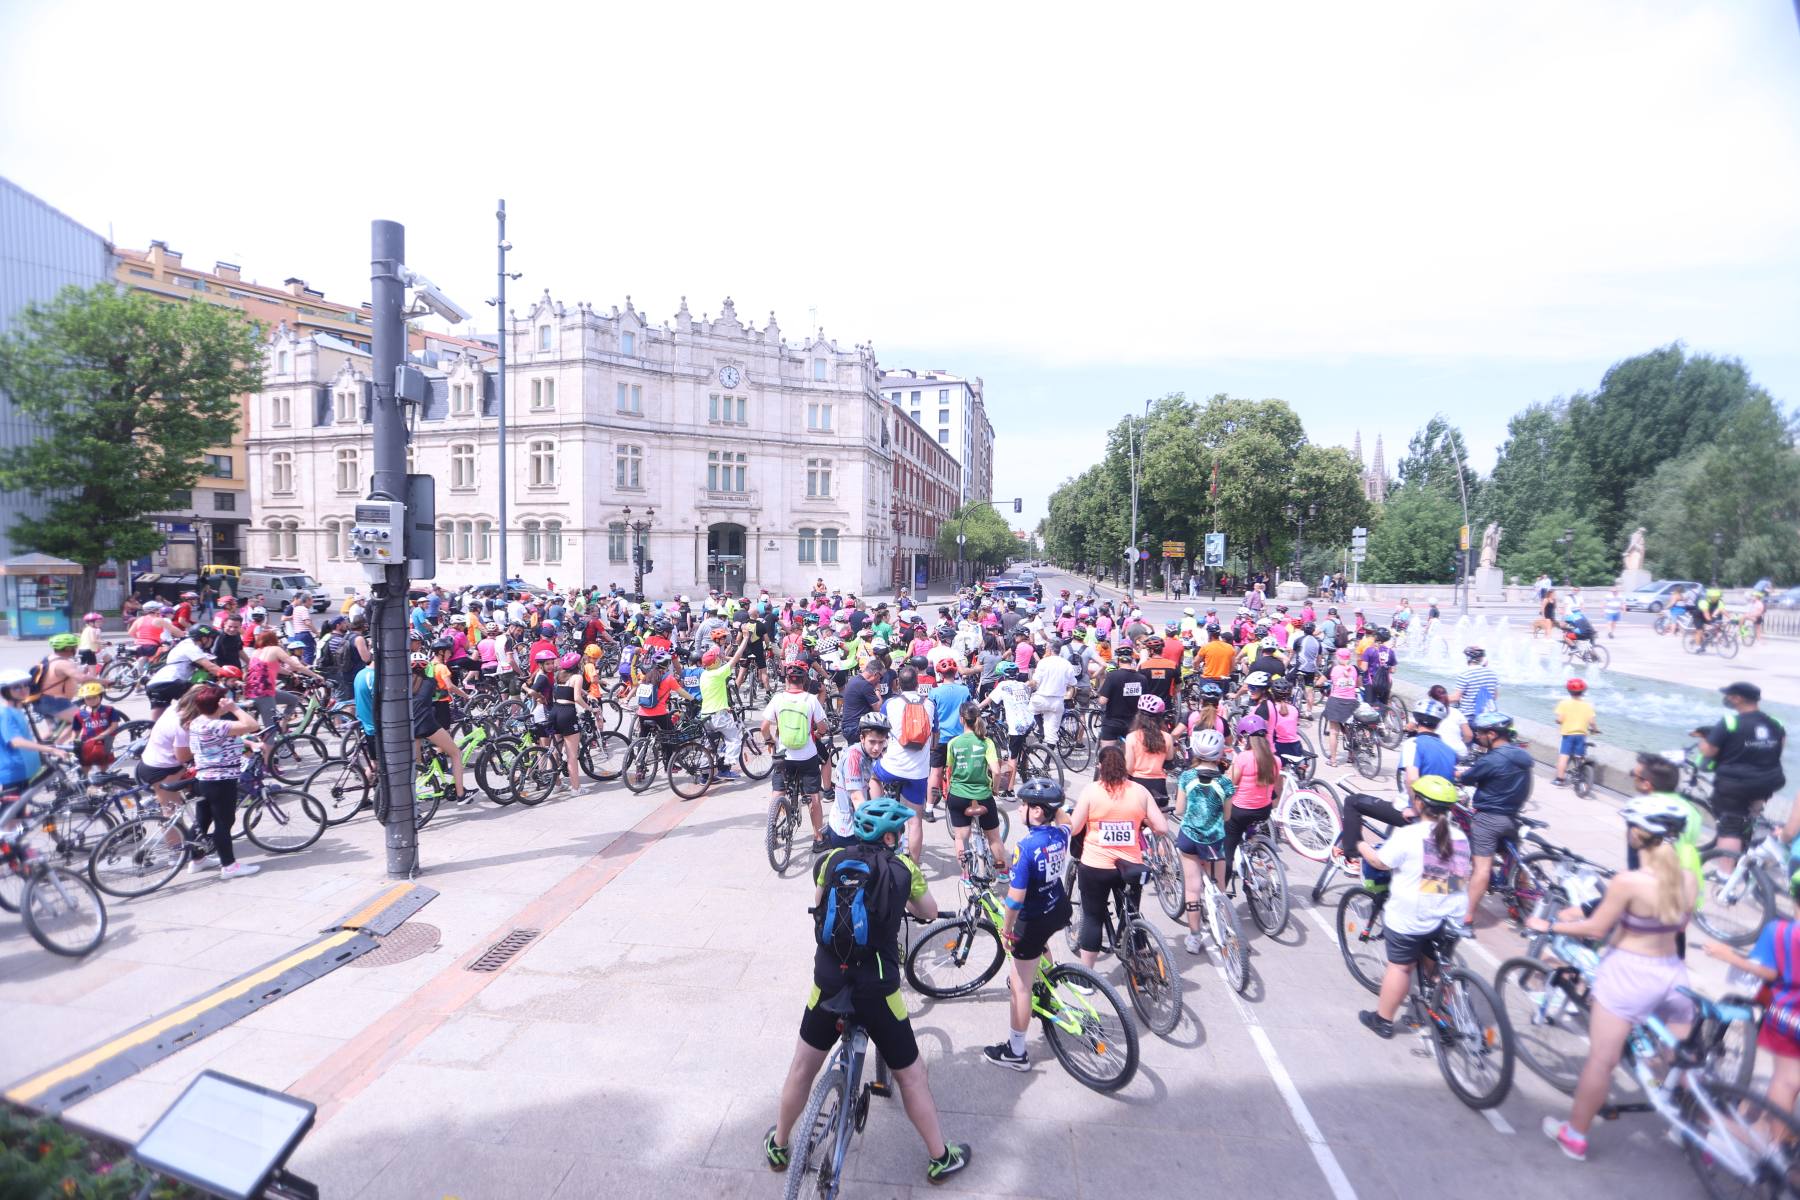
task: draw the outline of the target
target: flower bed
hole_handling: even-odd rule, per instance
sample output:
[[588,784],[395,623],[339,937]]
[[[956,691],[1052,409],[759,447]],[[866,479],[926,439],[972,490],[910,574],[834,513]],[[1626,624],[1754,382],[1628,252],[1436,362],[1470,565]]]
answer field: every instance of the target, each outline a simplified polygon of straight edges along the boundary
[[148,1194],[155,1200],[186,1200],[204,1195],[187,1186],[158,1176],[129,1159],[129,1147],[110,1138],[9,1107],[0,1107],[0,1200],[132,1200],[149,1180],[157,1180]]

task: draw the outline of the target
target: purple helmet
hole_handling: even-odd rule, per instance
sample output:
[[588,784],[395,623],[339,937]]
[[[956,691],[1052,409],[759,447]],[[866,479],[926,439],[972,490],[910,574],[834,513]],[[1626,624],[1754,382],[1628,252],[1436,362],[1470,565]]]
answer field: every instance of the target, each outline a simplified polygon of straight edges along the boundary
[[1258,736],[1267,736],[1267,727],[1265,721],[1260,717],[1252,714],[1241,717],[1235,726],[1235,732],[1239,737]]

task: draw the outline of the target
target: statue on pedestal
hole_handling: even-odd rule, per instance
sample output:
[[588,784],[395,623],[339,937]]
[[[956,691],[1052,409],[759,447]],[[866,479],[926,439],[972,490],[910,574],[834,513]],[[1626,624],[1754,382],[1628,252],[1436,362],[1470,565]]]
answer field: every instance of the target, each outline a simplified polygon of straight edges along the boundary
[[1640,526],[1634,530],[1629,539],[1628,544],[1623,556],[1623,565],[1626,572],[1642,571],[1645,559],[1645,539],[1646,529]]
[[1497,523],[1490,522],[1483,532],[1480,552],[1479,565],[1483,568],[1493,568],[1497,566],[1498,549],[1503,530]]

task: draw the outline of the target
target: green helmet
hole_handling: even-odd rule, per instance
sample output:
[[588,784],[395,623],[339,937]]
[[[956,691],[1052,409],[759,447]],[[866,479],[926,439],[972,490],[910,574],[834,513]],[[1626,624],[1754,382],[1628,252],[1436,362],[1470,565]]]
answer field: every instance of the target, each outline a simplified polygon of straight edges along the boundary
[[1719,587],[1707,588],[1705,595],[1707,599],[1716,601],[1722,598],[1723,592]]
[[904,831],[915,814],[909,806],[895,798],[883,796],[869,801],[857,808],[852,820],[854,831],[859,839],[866,842],[876,842],[888,833],[898,834]]
[[1429,806],[1443,808],[1454,807],[1458,802],[1459,796],[1456,788],[1448,779],[1437,775],[1423,775],[1412,784],[1412,791],[1420,802]]
[[63,633],[52,636],[48,641],[49,650],[57,652],[75,649],[78,645],[79,640],[77,636],[69,633]]

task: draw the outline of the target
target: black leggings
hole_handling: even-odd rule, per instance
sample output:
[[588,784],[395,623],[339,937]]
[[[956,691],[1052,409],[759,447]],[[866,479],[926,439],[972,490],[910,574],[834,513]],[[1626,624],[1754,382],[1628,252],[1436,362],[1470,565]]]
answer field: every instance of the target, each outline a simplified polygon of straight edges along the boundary
[[1226,880],[1228,885],[1234,874],[1234,857],[1237,849],[1248,832],[1254,827],[1268,820],[1272,812],[1272,806],[1248,810],[1234,809],[1225,823],[1224,859],[1226,863]]
[[1352,793],[1347,795],[1341,808],[1342,830],[1339,845],[1345,856],[1354,858],[1359,856],[1358,846],[1361,839],[1363,822],[1368,819],[1384,822],[1396,827],[1410,822],[1411,818],[1406,812],[1392,803],[1375,795]]
[[214,848],[217,853],[221,867],[228,867],[235,862],[231,832],[234,821],[238,789],[237,778],[211,780],[196,780],[195,789],[198,798],[197,809],[196,837],[205,837],[210,825]]
[[1078,866],[1077,882],[1081,903],[1081,923],[1078,944],[1082,951],[1098,952],[1104,943],[1103,925],[1111,898],[1116,894],[1122,894],[1127,887],[1131,888],[1133,902],[1141,896],[1142,884],[1125,885],[1118,867],[1098,868],[1083,863]]

